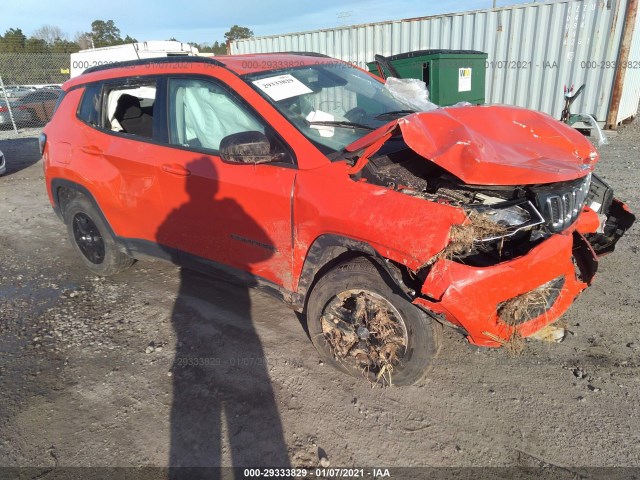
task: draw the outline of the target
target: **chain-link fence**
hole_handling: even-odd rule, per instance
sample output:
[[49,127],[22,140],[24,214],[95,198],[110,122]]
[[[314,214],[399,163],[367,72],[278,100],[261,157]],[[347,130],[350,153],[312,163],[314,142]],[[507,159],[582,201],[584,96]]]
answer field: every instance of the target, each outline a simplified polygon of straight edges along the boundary
[[0,53],[0,138],[12,138],[26,134],[32,134],[43,127],[51,118],[53,111],[62,92],[61,84],[69,78],[69,71],[70,55],[66,53],[56,54],[34,53]]

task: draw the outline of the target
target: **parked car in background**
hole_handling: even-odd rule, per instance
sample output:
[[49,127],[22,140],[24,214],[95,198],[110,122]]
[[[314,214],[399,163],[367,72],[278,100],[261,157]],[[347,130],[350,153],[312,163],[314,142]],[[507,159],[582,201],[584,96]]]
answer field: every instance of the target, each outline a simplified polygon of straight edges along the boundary
[[2,151],[0,151],[0,176],[4,174],[6,171],[6,160],[4,155]]
[[[0,100],[0,129],[12,128],[13,124],[11,120],[11,114],[13,114],[13,119],[17,126],[21,126],[27,124],[31,119],[31,114],[25,110],[20,110],[16,108],[16,102],[13,102],[8,105],[6,101]],[[11,113],[9,110],[9,105],[11,108]]]
[[10,99],[17,99],[23,97],[31,92],[35,91],[35,88],[30,88],[24,87],[14,86],[12,87],[5,87],[6,96]]
[[310,337],[325,362],[353,375],[400,385],[413,384],[421,379],[439,351],[442,323],[454,325],[474,346],[499,347],[537,334],[563,315],[578,295],[593,282],[599,258],[610,251],[636,218],[593,171],[600,156],[594,146],[577,131],[547,115],[513,106],[461,106],[420,111],[380,79],[349,64],[317,54],[292,53],[201,58],[195,57],[148,59],[94,68],[64,84],[64,97],[40,138],[49,199],[57,215],[66,223],[70,242],[86,266],[97,275],[112,275],[132,265],[135,259],[151,254],[200,271],[226,274],[266,289],[306,316]]
[[8,127],[12,125],[11,119],[10,117],[9,108],[6,101],[2,100],[0,100],[0,128],[4,127]]
[[12,105],[13,110],[20,112],[19,117],[16,121],[18,123],[26,122],[30,126],[34,126],[47,123],[51,118],[59,97],[63,93],[62,89],[40,89],[29,93],[18,100]]

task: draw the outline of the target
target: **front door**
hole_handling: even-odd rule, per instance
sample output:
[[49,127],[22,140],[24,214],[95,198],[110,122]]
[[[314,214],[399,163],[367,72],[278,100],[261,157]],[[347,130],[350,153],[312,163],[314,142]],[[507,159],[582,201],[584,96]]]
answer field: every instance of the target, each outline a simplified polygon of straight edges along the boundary
[[261,119],[229,89],[212,79],[188,78],[169,78],[167,84],[169,145],[161,162],[159,176],[169,216],[158,231],[157,239],[158,243],[179,249],[178,255],[187,263],[200,260],[211,261],[245,271],[291,289],[292,250],[291,195],[297,170],[289,153],[276,163],[256,164],[227,163],[219,157],[220,142],[226,135],[246,131],[261,131],[272,141],[272,151],[286,151],[284,145]]

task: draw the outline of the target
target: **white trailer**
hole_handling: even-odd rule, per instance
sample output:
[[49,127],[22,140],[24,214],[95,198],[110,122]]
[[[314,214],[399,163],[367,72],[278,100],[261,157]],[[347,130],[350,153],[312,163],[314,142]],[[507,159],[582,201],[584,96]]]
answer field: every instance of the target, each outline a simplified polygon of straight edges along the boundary
[[107,47],[83,50],[71,54],[71,62],[70,77],[72,78],[81,74],[88,68],[100,65],[130,60],[149,58],[172,56],[193,56],[199,54],[198,49],[186,43],[175,41],[148,41]]

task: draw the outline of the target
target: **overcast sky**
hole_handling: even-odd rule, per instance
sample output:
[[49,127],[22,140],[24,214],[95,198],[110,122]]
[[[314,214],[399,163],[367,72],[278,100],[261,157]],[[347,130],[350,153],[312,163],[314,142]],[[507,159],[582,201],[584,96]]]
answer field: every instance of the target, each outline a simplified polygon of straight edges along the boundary
[[[492,7],[492,0],[441,0],[437,2],[409,0],[281,0],[274,2],[250,0],[217,1],[205,0],[168,1],[140,0],[113,0],[101,2],[70,0],[2,0],[0,20],[0,35],[10,28],[21,28],[27,36],[44,24],[59,26],[72,40],[77,32],[89,31],[92,20],[114,20],[123,37],[128,34],[140,40],[164,40],[174,37],[182,41],[194,41],[200,43],[212,43],[216,40],[223,41],[225,32],[234,24],[251,28],[257,36],[334,27],[342,25],[362,23],[488,8]],[[516,0],[498,0],[497,6],[524,2]]]

